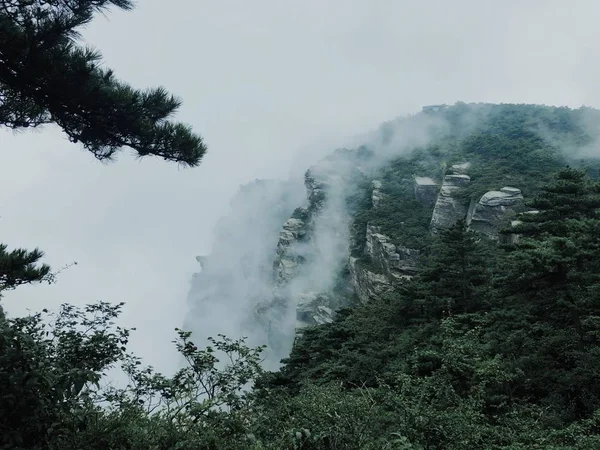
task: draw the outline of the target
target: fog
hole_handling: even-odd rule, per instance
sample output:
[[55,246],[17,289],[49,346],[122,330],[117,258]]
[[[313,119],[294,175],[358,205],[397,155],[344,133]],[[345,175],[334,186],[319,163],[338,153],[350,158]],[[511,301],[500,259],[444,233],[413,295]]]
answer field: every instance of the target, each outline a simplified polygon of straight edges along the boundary
[[[145,0],[132,12],[115,12],[99,17],[83,32],[84,40],[102,51],[106,66],[114,69],[118,77],[139,88],[162,85],[185,100],[177,119],[192,125],[210,147],[200,167],[184,170],[158,159],[134,160],[125,150],[114,164],[101,164],[53,127],[17,134],[0,129],[0,239],[10,247],[41,248],[46,252],[45,261],[56,269],[76,260],[78,264],[61,274],[56,284],[25,287],[7,294],[2,302],[11,315],[69,302],[80,305],[98,300],[127,303],[120,323],[137,328],[130,348],[160,370],[169,371],[177,360],[170,342],[188,310],[187,298],[193,274],[200,269],[194,257],[211,253],[221,216],[236,217],[229,203],[239,186],[255,179],[295,179],[320,158],[395,117],[419,111],[422,105],[457,102],[513,102],[576,106],[600,104],[600,30],[596,25],[600,4],[592,0],[567,3],[561,0],[503,1],[388,1],[308,0],[301,3],[266,1],[239,1]],[[213,308],[204,320],[215,329],[231,329],[232,304],[223,309]],[[292,196],[303,190],[293,187]]]

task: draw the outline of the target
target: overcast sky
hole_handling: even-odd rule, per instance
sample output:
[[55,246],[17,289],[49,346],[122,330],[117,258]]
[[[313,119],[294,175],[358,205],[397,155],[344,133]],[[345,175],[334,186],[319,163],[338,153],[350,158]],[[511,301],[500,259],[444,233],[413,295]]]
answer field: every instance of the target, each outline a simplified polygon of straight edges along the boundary
[[195,255],[210,252],[212,228],[239,184],[260,177],[286,177],[291,168],[302,171],[315,157],[395,116],[416,112],[424,105],[459,101],[518,102],[575,106],[600,104],[600,2],[593,0],[468,0],[360,0],[235,0],[142,0],[133,12],[115,11],[97,18],[84,32],[85,41],[102,51],[107,66],[136,87],[164,86],[185,100],[177,119],[189,123],[203,136],[210,149],[199,168],[189,170],[158,160],[135,161],[125,152],[116,163],[102,165],[52,127],[17,135],[0,129],[0,237],[8,246],[41,247],[55,270],[72,261],[80,263],[62,274],[57,285],[26,287],[5,296],[4,304],[12,315],[64,303],[84,304],[98,300],[127,302],[122,324],[139,327],[132,348],[149,362],[166,371],[175,359],[170,349],[174,327],[181,325],[190,275],[196,268]]

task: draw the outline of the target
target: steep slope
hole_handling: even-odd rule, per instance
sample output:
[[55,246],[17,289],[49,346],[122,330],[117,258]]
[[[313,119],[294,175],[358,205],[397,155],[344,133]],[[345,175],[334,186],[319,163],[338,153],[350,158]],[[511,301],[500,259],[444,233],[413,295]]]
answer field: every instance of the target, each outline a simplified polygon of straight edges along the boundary
[[[386,123],[361,148],[339,150],[310,168],[305,175],[305,201],[297,200],[295,211],[283,220],[284,210],[264,206],[273,199],[254,197],[249,203],[254,205],[248,214],[266,221],[259,226],[265,232],[256,238],[240,233],[240,243],[225,236],[214,247],[225,258],[220,265],[197,277],[191,295],[197,310],[189,315],[187,324],[193,327],[197,317],[209,310],[230,310],[244,305],[244,327],[252,328],[257,340],[268,343],[272,362],[288,355],[294,340],[305,327],[330,323],[340,307],[368,302],[398,289],[419,271],[419,260],[427,256],[435,235],[464,219],[471,229],[492,240],[499,240],[498,231],[512,222],[516,214],[525,210],[525,200],[532,197],[557,169],[569,162],[579,164],[594,151],[595,135],[588,124],[598,122],[598,111],[585,108],[576,110],[530,105],[458,104],[451,106],[428,107],[416,115]],[[230,255],[241,251],[245,260]],[[241,324],[227,330],[235,333]]]
[[216,337],[219,333],[234,337],[247,336],[251,345],[263,345],[266,341],[266,331],[258,325],[254,318],[254,307],[272,295],[272,266],[276,253],[277,238],[282,223],[302,200],[303,194],[300,181],[257,180],[240,188],[230,205],[230,213],[221,219],[215,228],[213,250],[210,255],[197,257],[201,269],[193,277],[188,297],[189,310],[182,327],[193,332],[198,344],[202,344],[204,339],[209,336]]

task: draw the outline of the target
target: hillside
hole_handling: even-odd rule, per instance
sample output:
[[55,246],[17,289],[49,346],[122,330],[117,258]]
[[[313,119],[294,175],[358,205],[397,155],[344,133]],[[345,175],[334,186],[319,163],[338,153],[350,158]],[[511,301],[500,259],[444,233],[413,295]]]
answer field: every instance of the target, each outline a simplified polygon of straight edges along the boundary
[[[598,136],[600,111],[529,105],[462,104],[424,107],[421,112],[385,123],[357,148],[336,150],[307,170],[303,180],[257,180],[242,187],[231,203],[230,213],[217,224],[212,254],[198,256],[199,270],[190,283],[188,315],[174,342],[184,364],[171,376],[160,375],[126,350],[130,331],[115,325],[122,306],[101,303],[81,308],[66,304],[56,314],[47,311],[24,318],[0,317],[0,392],[0,447],[22,449],[330,450],[437,450],[600,449],[600,197]],[[131,381],[125,388],[102,384],[107,371],[119,366]],[[4,288],[17,286],[7,276]]]
[[425,108],[421,113],[384,124],[366,145],[356,149],[341,149],[309,169],[305,174],[306,204],[299,207],[284,225],[277,246],[273,277],[273,299],[266,299],[258,310],[258,320],[271,329],[270,348],[280,348],[279,357],[289,353],[293,339],[290,330],[330,321],[338,307],[368,301],[396,288],[402,280],[416,273],[419,260],[426,256],[434,234],[463,218],[469,227],[495,240],[499,230],[526,208],[524,200],[533,198],[558,169],[568,164],[579,166],[585,165],[595,149],[594,124],[600,120],[597,110],[583,108],[578,110],[531,105],[460,104]]
[[416,115],[386,123],[359,149],[340,149],[311,168],[305,174],[306,199],[284,224],[270,250],[274,254],[271,293],[255,306],[255,321],[266,332],[269,359],[283,357],[281,369],[261,376],[250,398],[261,448],[367,448],[438,449],[597,448],[600,404],[598,353],[598,279],[600,187],[595,182],[599,165],[597,139],[600,112],[589,108],[572,109],[530,105],[459,104],[428,107]]

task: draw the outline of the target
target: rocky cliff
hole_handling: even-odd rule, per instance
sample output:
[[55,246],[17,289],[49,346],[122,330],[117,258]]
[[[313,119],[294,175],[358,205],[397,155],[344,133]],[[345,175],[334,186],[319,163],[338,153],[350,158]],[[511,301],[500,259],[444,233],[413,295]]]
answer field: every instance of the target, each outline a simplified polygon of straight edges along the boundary
[[198,270],[193,276],[187,299],[188,310],[182,327],[194,333],[196,344],[201,344],[206,337],[221,333],[233,337],[248,336],[253,345],[265,344],[266,332],[254,319],[255,306],[272,295],[272,285],[273,261],[276,257],[276,245],[282,224],[302,200],[301,184],[296,181],[283,182],[271,180],[257,180],[241,187],[231,202],[229,211],[215,226],[213,249],[209,255],[197,256]]
[[498,239],[498,231],[504,225],[509,225],[510,219],[515,217],[518,206],[522,204],[524,199],[520,189],[509,187],[504,187],[497,191],[490,191],[484,194],[475,205],[467,218],[467,223],[472,230],[482,233],[493,239]]
[[[427,122],[419,115],[409,118],[401,127],[393,122],[386,124],[370,145],[353,150],[339,150],[311,167],[305,173],[302,190],[284,183],[273,189],[257,184],[239,199],[232,213],[235,220],[219,225],[214,254],[200,259],[203,269],[194,279],[190,294],[191,314],[188,328],[201,329],[204,336],[218,314],[235,316],[231,330],[218,330],[235,335],[250,330],[271,347],[273,361],[287,356],[296,336],[306,327],[331,322],[339,308],[356,302],[365,303],[392,291],[418,273],[420,259],[436,236],[459,220],[464,220],[472,231],[492,240],[499,240],[499,230],[516,222],[517,214],[524,211],[524,193],[535,191],[536,181],[528,175],[528,166],[513,158],[509,168],[503,155],[503,142],[496,139],[499,127],[489,125],[491,115],[503,113],[502,107],[458,105],[427,113]],[[554,167],[552,151],[535,151],[528,157],[545,167]],[[543,145],[532,136],[531,150]],[[197,317],[207,317],[200,328]],[[515,241],[516,236],[507,235],[502,238]],[[436,114],[446,115],[440,121]]]
[[444,177],[441,188],[437,196],[431,220],[431,229],[433,233],[437,233],[446,228],[454,224],[457,220],[465,218],[469,207],[469,202],[456,197],[456,193],[459,189],[467,186],[470,182],[470,176],[466,174],[468,164],[453,165]]
[[344,271],[347,262],[349,237],[348,226],[350,219],[344,204],[346,195],[363,175],[363,170],[355,152],[340,150],[312,167],[305,173],[306,203],[297,209],[281,228],[276,247],[276,254],[273,264],[273,288],[270,296],[266,297],[255,309],[256,318],[269,332],[269,343],[276,353],[283,357],[289,352],[295,336],[305,327],[330,322],[336,310],[346,304],[349,296],[348,283],[338,276]]
[[[348,277],[346,281],[351,289],[351,296],[346,289],[345,299],[335,294],[329,289],[309,289],[319,283],[302,276],[319,251],[316,223],[321,219],[326,224],[328,219],[322,215],[336,194],[336,186],[347,186],[347,180],[337,171],[326,165],[329,169],[323,172],[313,168],[306,173],[306,183],[308,205],[297,210],[292,217],[285,222],[280,233],[274,266],[275,302],[296,310],[294,326],[297,333],[307,326],[323,324],[331,321],[337,308],[350,303],[349,297],[365,303],[395,289],[403,282],[418,273],[420,250],[394,241],[391,237],[383,233],[380,226],[368,222],[364,230],[364,248],[361,255],[350,255],[347,259]],[[451,226],[459,219],[465,220],[470,229],[497,241],[499,229],[510,223],[524,199],[519,188],[507,187],[487,192],[478,199],[470,200],[459,194],[471,181],[468,163],[454,164],[446,170],[440,184],[431,176],[414,176],[412,180],[412,194],[415,200],[430,208],[430,230],[434,235]],[[375,210],[389,205],[384,182],[378,179],[370,181],[370,207]],[[355,165],[350,171],[346,165],[344,171],[348,173],[355,169],[368,178],[368,172]],[[346,236],[342,229],[349,225],[338,220],[337,225],[339,236]],[[318,172],[330,175],[325,177],[316,176]],[[405,223],[397,223],[396,227],[402,227]],[[333,276],[335,272],[329,271],[329,276]],[[300,285],[301,289],[292,289]]]

